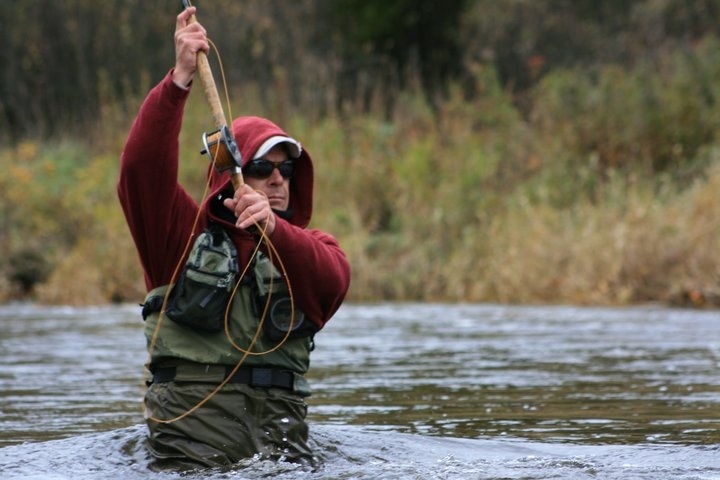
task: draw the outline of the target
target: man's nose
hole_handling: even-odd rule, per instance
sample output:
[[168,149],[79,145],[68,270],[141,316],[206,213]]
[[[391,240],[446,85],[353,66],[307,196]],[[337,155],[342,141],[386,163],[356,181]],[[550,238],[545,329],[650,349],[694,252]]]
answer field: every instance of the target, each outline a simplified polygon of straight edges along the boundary
[[274,184],[279,184],[283,182],[284,178],[281,174],[279,168],[274,168],[271,174],[270,179],[271,183]]

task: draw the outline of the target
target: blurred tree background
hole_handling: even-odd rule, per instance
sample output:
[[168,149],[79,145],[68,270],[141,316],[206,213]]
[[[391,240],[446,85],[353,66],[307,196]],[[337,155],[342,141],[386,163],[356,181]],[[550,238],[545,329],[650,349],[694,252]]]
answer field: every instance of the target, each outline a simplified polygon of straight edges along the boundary
[[[611,302],[665,300],[678,295],[712,296],[720,280],[718,263],[706,261],[718,247],[717,203],[706,192],[718,174],[720,119],[720,0],[334,0],[197,0],[198,15],[219,50],[233,101],[293,128],[324,154],[333,170],[352,171],[352,183],[326,172],[318,198],[317,224],[336,233],[347,247],[355,272],[354,299],[389,299]],[[113,196],[117,160],[125,134],[143,96],[169,70],[174,60],[172,34],[180,0],[30,1],[0,3],[0,121],[1,161],[0,245],[7,255],[0,263],[0,299],[29,295],[41,300],[69,302],[57,288],[86,257],[104,259],[86,282],[99,286],[78,302],[124,301],[138,294],[134,253],[122,225]],[[608,223],[653,233],[652,239],[618,232],[608,241]],[[128,257],[122,273],[107,257],[110,250]],[[599,257],[596,245],[617,244],[609,259]],[[323,207],[322,202],[345,206],[344,211]],[[413,219],[413,209],[431,214]],[[523,244],[530,234],[538,236],[533,244]]]
[[[501,86],[512,91],[518,102],[549,72],[562,68],[594,68],[612,63],[626,69],[640,62],[660,62],[665,55],[678,50],[689,50],[699,41],[720,31],[720,0],[450,0],[443,2],[428,0],[303,0],[290,2],[282,0],[198,0],[199,15],[224,59],[226,75],[233,86],[251,81],[262,85],[269,104],[277,87],[288,89],[288,100],[299,109],[321,114],[329,108],[341,108],[346,102],[367,108],[373,95],[382,95],[390,110],[395,95],[419,79],[427,96],[440,101],[451,81],[472,82],[477,65],[490,65],[496,70]],[[0,78],[0,127],[5,140],[17,140],[25,136],[66,134],[69,124],[81,129],[93,124],[104,102],[141,95],[170,68],[173,57],[172,32],[180,0],[132,0],[97,2],[86,0],[0,2],[0,38],[4,47],[0,53],[3,74]],[[468,88],[467,95],[477,94]]]

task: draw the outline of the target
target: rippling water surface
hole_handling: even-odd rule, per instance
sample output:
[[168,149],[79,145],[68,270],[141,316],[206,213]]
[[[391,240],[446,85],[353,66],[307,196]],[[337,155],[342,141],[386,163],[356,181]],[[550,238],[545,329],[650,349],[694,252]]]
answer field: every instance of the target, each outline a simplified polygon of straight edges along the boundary
[[317,337],[310,378],[314,389],[310,402],[311,439],[322,465],[314,472],[298,466],[250,460],[225,471],[201,471],[188,475],[150,472],[142,441],[144,434],[141,408],[143,369],[146,355],[138,306],[79,309],[19,305],[0,308],[0,478],[82,479],[87,478],[211,478],[574,479],[720,479],[720,313],[665,309],[652,307],[621,309],[400,304],[396,305],[346,305]]

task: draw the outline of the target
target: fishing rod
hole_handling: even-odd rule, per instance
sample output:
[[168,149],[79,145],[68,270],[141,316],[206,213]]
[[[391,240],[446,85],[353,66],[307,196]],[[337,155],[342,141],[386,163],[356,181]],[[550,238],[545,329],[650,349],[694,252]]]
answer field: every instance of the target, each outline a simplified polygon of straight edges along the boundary
[[[203,134],[203,143],[204,149],[201,153],[206,153],[210,156],[213,163],[218,172],[230,171],[232,183],[235,190],[241,187],[244,182],[241,169],[242,163],[242,158],[232,133],[228,126],[208,59],[206,53],[202,51],[197,51],[197,70],[205,97],[211,109],[217,130]],[[191,5],[190,0],[182,0],[183,8],[188,9]],[[194,13],[189,19],[188,23],[198,22]]]

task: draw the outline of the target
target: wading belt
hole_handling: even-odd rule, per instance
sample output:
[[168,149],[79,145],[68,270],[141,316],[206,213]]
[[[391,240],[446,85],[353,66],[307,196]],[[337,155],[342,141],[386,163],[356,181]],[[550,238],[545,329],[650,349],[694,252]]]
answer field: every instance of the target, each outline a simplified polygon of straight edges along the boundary
[[[229,383],[239,383],[262,388],[280,388],[294,390],[294,374],[289,371],[270,368],[254,367],[242,367],[231,376],[233,367],[220,365],[198,365],[191,368],[187,365],[181,365],[176,367],[156,367],[152,369],[152,383],[181,382],[200,382],[219,383],[230,375]],[[196,367],[201,367],[201,370]]]

